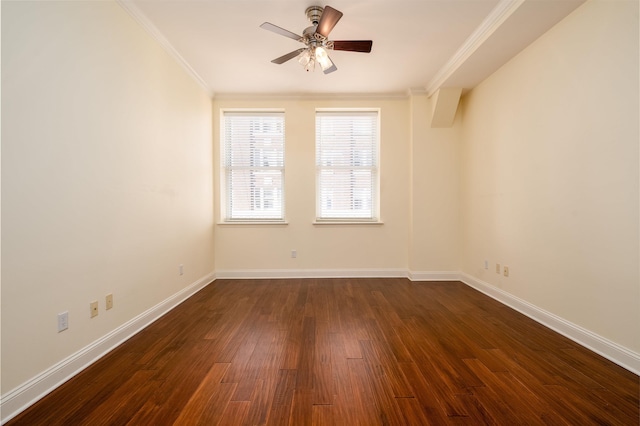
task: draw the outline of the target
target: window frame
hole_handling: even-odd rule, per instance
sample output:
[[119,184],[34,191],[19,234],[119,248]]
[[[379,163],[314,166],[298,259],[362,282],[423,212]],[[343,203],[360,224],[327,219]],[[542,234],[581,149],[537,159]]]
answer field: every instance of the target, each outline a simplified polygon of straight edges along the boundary
[[[383,224],[381,217],[381,187],[380,183],[381,175],[381,160],[380,156],[381,144],[381,108],[316,108],[314,115],[315,121],[314,125],[315,141],[314,153],[315,171],[315,218],[314,225],[361,225],[379,225]],[[318,144],[318,116],[324,113],[329,113],[348,116],[349,114],[362,113],[375,113],[375,131],[374,146],[375,164],[371,167],[375,172],[375,177],[372,181],[374,185],[372,189],[373,199],[371,202],[371,217],[355,217],[351,216],[341,217],[323,217],[321,214],[321,193],[320,170],[327,167],[320,166],[318,155],[319,151]]]
[[[286,161],[286,121],[285,110],[280,108],[220,108],[220,142],[219,146],[220,158],[220,171],[219,175],[220,185],[220,214],[221,220],[218,224],[225,225],[232,225],[275,224],[277,225],[286,224],[286,210],[285,183]],[[280,216],[276,218],[262,217],[230,217],[230,189],[229,174],[232,169],[240,169],[243,167],[229,167],[227,153],[227,129],[226,118],[228,114],[247,115],[247,116],[274,115],[281,116],[282,122],[282,166],[254,166],[250,168],[269,170],[279,170],[281,182],[280,190],[281,194],[280,211]]]

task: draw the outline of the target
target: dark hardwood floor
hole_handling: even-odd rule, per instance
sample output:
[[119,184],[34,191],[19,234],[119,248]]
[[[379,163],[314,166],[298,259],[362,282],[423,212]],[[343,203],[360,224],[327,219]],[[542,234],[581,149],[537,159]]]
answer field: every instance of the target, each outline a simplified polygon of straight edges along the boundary
[[7,424],[16,425],[418,425],[481,424],[504,425],[639,425],[639,377],[457,281],[413,283],[405,279],[293,279],[289,280],[217,280]]

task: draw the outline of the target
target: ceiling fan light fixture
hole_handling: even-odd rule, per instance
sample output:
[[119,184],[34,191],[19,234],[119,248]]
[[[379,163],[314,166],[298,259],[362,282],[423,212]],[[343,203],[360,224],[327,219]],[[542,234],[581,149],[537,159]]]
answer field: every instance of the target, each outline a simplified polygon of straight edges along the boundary
[[310,61],[312,57],[310,50],[311,49],[306,49],[299,55],[298,60],[299,64],[303,66],[304,67],[306,67]]
[[306,49],[299,55],[298,60],[299,64],[302,65],[306,72],[314,71],[315,68],[316,58],[315,54],[312,51],[313,47],[309,47],[311,48]]
[[[325,66],[318,56],[318,48],[311,46],[303,51],[299,56],[298,59],[299,64],[302,65],[306,72],[310,72],[314,71],[316,62],[320,63],[320,64],[324,72]],[[324,63],[325,65],[327,60],[331,62],[325,51],[324,53],[325,57]],[[331,64],[327,65],[331,67]]]
[[333,64],[328,55],[326,51],[323,47],[316,47],[315,52],[315,58],[318,63],[319,63],[323,71],[325,71],[333,65]]
[[305,71],[309,72],[313,72],[315,68],[315,60],[312,56],[311,58],[305,67]]

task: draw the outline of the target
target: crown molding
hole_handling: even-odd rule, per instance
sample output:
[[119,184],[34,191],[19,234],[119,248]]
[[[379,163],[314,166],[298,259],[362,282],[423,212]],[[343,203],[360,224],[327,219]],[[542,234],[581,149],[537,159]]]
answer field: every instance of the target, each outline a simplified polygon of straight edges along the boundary
[[413,96],[426,95],[427,93],[427,91],[425,87],[412,87],[407,90],[407,95],[409,96]]
[[215,94],[212,90],[201,77],[179,53],[160,31],[146,16],[137,6],[130,1],[124,0],[116,0],[116,3],[136,21],[152,38],[156,40],[165,51],[178,62],[191,78],[212,98]]
[[364,101],[373,100],[400,99],[406,99],[409,94],[400,92],[391,92],[387,93],[292,93],[288,94],[276,93],[217,93],[212,98],[215,100],[250,100],[254,101],[265,100],[335,100],[335,98],[349,100],[360,100]]
[[426,91],[429,97],[433,95],[446,81],[450,77],[457,71],[474,52],[521,6],[527,0],[501,0],[491,12],[454,54],[436,74],[426,87]]

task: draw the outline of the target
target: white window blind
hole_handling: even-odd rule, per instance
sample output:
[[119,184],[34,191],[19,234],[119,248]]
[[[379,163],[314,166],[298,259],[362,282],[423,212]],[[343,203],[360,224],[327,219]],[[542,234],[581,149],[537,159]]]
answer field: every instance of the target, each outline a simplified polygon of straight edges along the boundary
[[224,202],[224,215],[226,221],[247,221],[284,220],[283,176],[284,172],[284,112],[250,112],[224,111],[223,136]]
[[378,111],[316,111],[316,214],[318,220],[378,220]]

